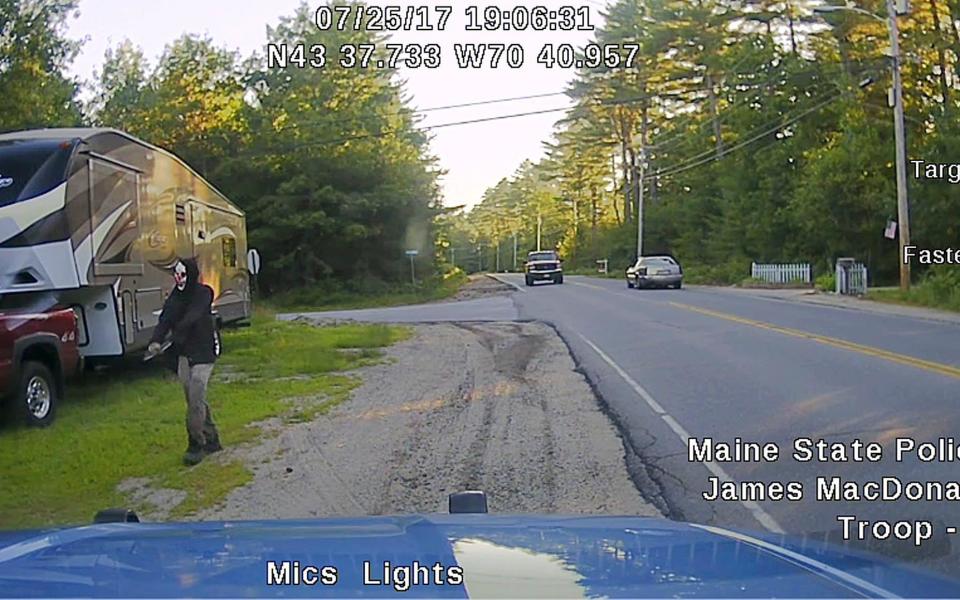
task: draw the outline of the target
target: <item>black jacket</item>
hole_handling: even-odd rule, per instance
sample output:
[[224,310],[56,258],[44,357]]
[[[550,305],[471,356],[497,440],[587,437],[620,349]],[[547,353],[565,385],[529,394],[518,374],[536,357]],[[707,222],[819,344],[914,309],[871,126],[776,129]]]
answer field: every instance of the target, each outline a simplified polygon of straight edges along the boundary
[[195,260],[187,259],[183,263],[187,266],[187,283],[184,290],[173,289],[164,304],[159,320],[150,342],[163,342],[169,333],[172,334],[173,349],[177,355],[186,357],[190,365],[213,363],[216,358],[215,350],[214,327],[212,314],[213,290],[208,286],[199,283],[199,272]]

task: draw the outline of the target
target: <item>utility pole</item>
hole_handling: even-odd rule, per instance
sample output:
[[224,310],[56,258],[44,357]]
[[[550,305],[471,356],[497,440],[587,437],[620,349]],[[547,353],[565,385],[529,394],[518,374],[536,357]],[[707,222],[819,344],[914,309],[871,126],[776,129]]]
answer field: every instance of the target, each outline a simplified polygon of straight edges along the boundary
[[637,256],[638,260],[642,256],[643,238],[644,196],[645,151],[642,146],[639,151],[639,167],[638,165],[639,174],[637,178],[638,184],[637,195],[638,193],[637,214]]
[[909,262],[903,260],[905,247],[910,244],[910,236],[908,186],[906,167],[906,148],[901,70],[900,66],[901,58],[897,17],[897,11],[894,0],[886,0],[892,58],[896,154],[897,205],[898,209],[899,249],[898,261],[900,266],[899,277],[901,290],[906,291],[910,288],[911,271]]
[[539,252],[541,249],[541,240],[542,218],[541,213],[538,207],[537,224],[537,251]]
[[716,155],[718,158],[722,156],[724,151],[723,147],[722,132],[719,117],[719,110],[718,99],[711,74],[708,68],[706,75],[706,83],[708,88],[708,92],[711,103],[711,108],[713,124],[713,128],[716,141]]
[[579,232],[579,204],[581,191],[582,190],[578,189],[576,194],[572,198],[573,216],[573,220],[574,238],[577,239]]
[[495,272],[500,273],[500,257],[501,243],[499,237],[497,240],[497,248],[495,264]]
[[516,271],[517,269],[517,234],[515,231],[513,234],[513,270]]
[[846,11],[855,12],[887,23],[891,46],[891,58],[893,93],[894,125],[896,158],[897,203],[898,217],[899,247],[898,261],[900,290],[907,291],[910,287],[911,271],[910,264],[903,261],[904,248],[910,244],[909,203],[907,173],[907,152],[905,134],[903,96],[901,72],[901,55],[899,41],[898,14],[906,14],[909,10],[908,0],[886,0],[887,18],[850,4],[843,6],[828,5],[815,7],[813,12],[824,13]]

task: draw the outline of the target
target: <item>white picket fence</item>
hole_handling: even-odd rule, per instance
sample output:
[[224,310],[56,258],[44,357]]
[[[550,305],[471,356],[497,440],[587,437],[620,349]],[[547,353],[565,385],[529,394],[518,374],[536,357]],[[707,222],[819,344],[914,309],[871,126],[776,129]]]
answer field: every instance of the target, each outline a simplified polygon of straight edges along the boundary
[[806,263],[784,264],[764,264],[752,263],[751,274],[752,278],[761,280],[770,283],[784,283],[797,282],[812,283],[810,264]]

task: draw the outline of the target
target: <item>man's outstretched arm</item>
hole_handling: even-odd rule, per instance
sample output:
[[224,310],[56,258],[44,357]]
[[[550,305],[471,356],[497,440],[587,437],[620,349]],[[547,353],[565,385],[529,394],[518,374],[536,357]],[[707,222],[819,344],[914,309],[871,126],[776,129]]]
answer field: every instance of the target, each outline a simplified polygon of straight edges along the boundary
[[150,343],[158,343],[162,342],[170,331],[174,329],[179,315],[182,311],[182,306],[172,291],[165,301],[156,327],[151,338]]

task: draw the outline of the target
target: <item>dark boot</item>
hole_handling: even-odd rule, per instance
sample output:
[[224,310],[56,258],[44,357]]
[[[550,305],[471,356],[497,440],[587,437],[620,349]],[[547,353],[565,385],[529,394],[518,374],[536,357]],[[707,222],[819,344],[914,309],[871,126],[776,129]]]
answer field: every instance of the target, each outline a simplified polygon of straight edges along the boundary
[[203,448],[203,452],[206,454],[212,454],[221,451],[223,448],[219,440],[215,438],[212,442],[208,442]]
[[190,466],[196,465],[202,461],[204,457],[204,452],[201,446],[191,441],[183,457],[183,461],[185,465]]

